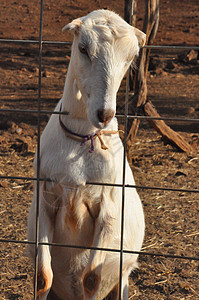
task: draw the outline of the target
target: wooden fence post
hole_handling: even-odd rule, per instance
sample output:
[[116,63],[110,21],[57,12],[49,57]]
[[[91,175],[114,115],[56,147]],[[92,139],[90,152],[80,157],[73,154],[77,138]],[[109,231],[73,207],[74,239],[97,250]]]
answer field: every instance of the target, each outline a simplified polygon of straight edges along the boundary
[[[132,103],[132,107],[129,109],[134,112],[135,115],[137,115],[137,111],[146,103],[147,97],[147,81],[148,67],[149,61],[150,49],[144,48],[140,50],[140,59],[138,63],[138,69],[135,73],[134,79],[135,81],[134,86],[135,84],[135,89]],[[159,20],[159,0],[145,0],[145,15],[143,29],[147,36],[146,44],[148,45],[152,44],[156,34],[158,26]],[[127,140],[128,140],[128,143],[133,143],[135,140],[139,126],[140,122],[138,119],[134,119],[133,123],[129,132]]]

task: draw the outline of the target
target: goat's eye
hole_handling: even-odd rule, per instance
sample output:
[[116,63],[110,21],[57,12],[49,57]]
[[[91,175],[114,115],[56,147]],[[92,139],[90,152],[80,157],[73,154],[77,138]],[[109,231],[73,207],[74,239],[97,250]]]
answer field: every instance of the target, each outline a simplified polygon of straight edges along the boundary
[[87,54],[88,55],[86,47],[82,46],[79,46],[79,51],[83,54]]

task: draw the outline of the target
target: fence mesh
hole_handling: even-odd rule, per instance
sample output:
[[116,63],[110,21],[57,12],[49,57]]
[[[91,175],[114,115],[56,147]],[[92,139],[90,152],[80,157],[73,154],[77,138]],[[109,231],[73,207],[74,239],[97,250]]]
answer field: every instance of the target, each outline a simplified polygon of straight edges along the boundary
[[[37,204],[35,224],[36,229],[35,242],[29,242],[26,240],[20,240],[12,238],[0,238],[0,242],[2,243],[25,244],[23,245],[31,244],[35,245],[35,260],[34,275],[35,279],[38,269],[38,249],[39,245],[46,245],[47,243],[43,243],[39,242],[39,187],[40,181],[49,180],[40,177],[40,144],[41,122],[41,115],[62,114],[49,110],[42,110],[41,105],[42,77],[42,51],[43,45],[70,45],[70,42],[44,41],[42,37],[43,19],[43,0],[41,2],[39,40],[29,40],[1,39],[0,43],[7,44],[5,43],[14,44],[36,44],[39,48],[39,58],[38,67],[39,71],[38,76],[38,86],[37,109],[10,109],[0,108],[0,111],[7,114],[12,113],[35,114],[37,117],[37,130],[38,134],[37,145],[37,172],[36,177],[3,175],[0,175],[0,179],[17,180],[32,181],[36,182],[37,190]],[[119,250],[107,248],[81,247],[72,245],[48,243],[49,245],[54,246],[95,250],[116,252],[120,253],[120,293],[121,291],[121,279],[122,275],[123,253],[132,253],[154,257],[161,257],[173,259],[192,260],[199,260],[199,257],[163,253],[143,251],[128,251],[123,248],[124,206],[125,191],[126,187],[146,190],[164,191],[192,193],[199,194],[199,189],[194,189],[165,187],[138,185],[127,185],[125,181],[125,159],[123,160],[123,184],[110,184],[89,182],[88,184],[97,185],[116,186],[122,188],[122,208],[121,231],[121,242]],[[199,119],[176,117],[175,118],[169,117],[162,117],[158,118],[154,117],[148,117],[140,115],[136,116],[128,114],[129,88],[127,83],[125,107],[125,114],[118,114],[117,117],[123,119],[125,129],[124,144],[124,158],[127,153],[126,141],[127,137],[127,124],[129,119],[136,118],[142,120],[148,120],[153,119],[180,122],[186,122],[199,123]],[[148,48],[159,50],[189,50],[193,49],[198,51],[199,47],[195,46],[145,46]],[[34,281],[34,299],[36,299],[37,284],[37,280]],[[127,77],[127,82],[129,78],[129,73]]]

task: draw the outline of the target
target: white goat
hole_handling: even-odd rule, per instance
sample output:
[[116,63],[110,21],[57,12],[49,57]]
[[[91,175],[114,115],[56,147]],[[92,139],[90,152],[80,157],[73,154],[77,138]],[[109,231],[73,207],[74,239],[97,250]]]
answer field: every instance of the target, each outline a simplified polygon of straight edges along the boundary
[[[96,10],[84,17],[76,19],[63,28],[71,30],[74,34],[71,57],[64,89],[63,96],[57,105],[55,112],[69,111],[68,115],[52,115],[41,137],[40,158],[40,177],[49,178],[53,181],[41,181],[39,193],[39,243],[54,243],[87,247],[111,248],[120,249],[121,229],[122,187],[110,186],[90,185],[89,182],[114,184],[122,184],[123,172],[123,146],[119,137],[117,121],[114,116],[116,111],[116,95],[122,79],[133,60],[139,51],[139,46],[143,46],[145,42],[145,34],[128,24],[116,14],[107,10]],[[50,299],[50,294],[55,293],[59,299],[79,300],[84,299],[102,299],[109,294],[114,299],[118,299],[120,257],[118,252],[113,252],[44,245],[39,245],[38,256],[38,286],[37,299]],[[125,194],[124,225],[124,250],[140,251],[144,235],[144,217],[140,199],[135,189],[126,188]],[[125,254],[123,256],[122,279],[122,299],[128,299],[128,277],[130,273],[137,265],[137,254]],[[34,241],[35,237],[36,193],[36,187],[28,221],[28,241]],[[129,166],[126,161],[126,184],[134,184],[133,176]],[[34,258],[34,246],[29,246],[29,255]],[[37,164],[35,158],[35,170]]]

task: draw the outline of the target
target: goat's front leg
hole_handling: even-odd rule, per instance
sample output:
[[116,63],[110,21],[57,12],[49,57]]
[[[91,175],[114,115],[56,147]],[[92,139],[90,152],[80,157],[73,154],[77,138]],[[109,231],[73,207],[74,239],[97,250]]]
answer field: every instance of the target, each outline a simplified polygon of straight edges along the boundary
[[[106,252],[97,250],[91,250],[91,252],[88,264],[84,272],[83,277],[84,295],[84,299],[95,299],[95,297],[99,288],[101,279],[101,272],[104,261],[105,260]],[[94,228],[95,228],[93,242],[92,246],[98,248],[107,248],[110,243],[111,236],[112,230],[112,223],[114,220],[111,215],[111,207],[107,208],[107,200],[107,196],[102,191],[102,199],[100,205],[100,209],[98,217],[96,218]]]
[[122,283],[121,294],[121,299],[124,300],[128,300],[128,289],[129,281],[128,283],[129,272],[125,272],[122,274],[122,278],[121,285]]
[[[54,202],[55,196],[52,190],[47,187],[47,184],[41,182],[39,193],[39,243],[51,243],[53,238],[54,224],[56,213],[55,200]],[[50,290],[52,284],[53,274],[51,266],[51,262],[50,245],[39,245],[38,250],[38,262],[37,285],[37,300],[45,300]],[[35,237],[35,232],[36,210],[36,193],[34,193],[33,201],[31,207],[29,215],[28,224],[28,241],[34,241]],[[34,248],[30,248],[29,251],[32,258],[34,258],[35,253]]]
[[[38,263],[37,284],[37,298],[38,300],[42,300],[46,299],[49,292],[52,284],[53,274],[51,266],[51,259],[50,246],[46,245],[39,245],[38,252]],[[39,238],[39,242],[42,243],[48,243],[52,242],[53,232],[53,224],[48,210],[45,206],[41,205],[40,205]]]

